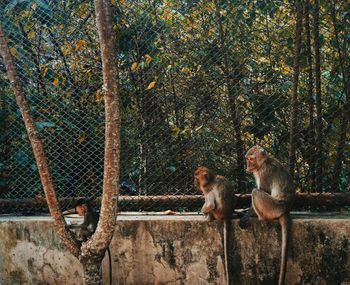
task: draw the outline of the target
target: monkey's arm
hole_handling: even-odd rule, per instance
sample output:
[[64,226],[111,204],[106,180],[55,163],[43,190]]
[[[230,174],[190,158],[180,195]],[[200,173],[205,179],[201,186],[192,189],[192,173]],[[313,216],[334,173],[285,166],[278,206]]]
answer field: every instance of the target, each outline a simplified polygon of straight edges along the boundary
[[252,192],[252,205],[254,209],[260,220],[272,220],[280,218],[281,216],[287,212],[286,202],[282,200],[279,200],[275,199],[265,192],[260,190],[254,189]]
[[79,229],[83,227],[87,227],[84,225],[84,223],[80,224],[72,224],[68,225],[68,228],[71,229]]
[[209,192],[206,196],[205,194],[205,201],[204,205],[203,205],[201,210],[204,214],[208,214],[209,213],[213,210],[215,209],[215,198],[211,191],[210,193]]

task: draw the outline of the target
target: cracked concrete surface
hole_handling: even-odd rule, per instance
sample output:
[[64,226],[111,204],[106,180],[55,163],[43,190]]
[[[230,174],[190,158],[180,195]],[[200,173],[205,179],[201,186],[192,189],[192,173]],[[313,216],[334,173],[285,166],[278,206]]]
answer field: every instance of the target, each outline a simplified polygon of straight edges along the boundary
[[[126,285],[130,284],[141,285],[192,285],[225,284],[223,250],[223,224],[219,222],[206,222],[202,215],[195,214],[164,216],[155,214],[141,215],[125,214],[119,216],[114,237],[110,246],[113,264],[113,284]],[[18,217],[2,216],[0,220],[0,285],[23,284],[78,285],[82,284],[82,269],[78,261],[65,250],[53,228],[53,223],[50,217]],[[287,284],[337,284],[341,285],[350,284],[350,216],[323,216],[293,215],[292,240],[287,268]],[[233,229],[230,238],[231,242],[230,267],[234,284],[277,284],[280,253],[280,230],[277,222],[256,222],[250,230],[240,230],[237,220],[232,220]],[[103,266],[105,284],[108,284],[108,265],[106,257]]]

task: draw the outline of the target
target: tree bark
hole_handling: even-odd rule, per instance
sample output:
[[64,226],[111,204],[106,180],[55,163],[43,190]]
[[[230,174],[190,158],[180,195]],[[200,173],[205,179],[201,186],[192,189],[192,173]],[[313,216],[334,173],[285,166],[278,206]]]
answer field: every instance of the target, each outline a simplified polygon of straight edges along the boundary
[[120,146],[120,103],[118,91],[118,75],[116,55],[116,42],[112,24],[111,9],[111,4],[110,0],[94,0],[96,18],[96,22],[100,43],[104,88],[105,114],[105,144],[104,165],[103,194],[101,204],[100,218],[95,232],[87,242],[83,244],[81,248],[82,252],[80,259],[84,269],[84,280],[85,284],[102,284],[101,262],[113,236],[116,220],[119,174]]
[[32,116],[30,108],[27,102],[21,86],[20,80],[11,55],[1,25],[0,28],[0,53],[3,59],[7,72],[8,78],[16,98],[16,100],[23,118],[29,139],[32,146],[34,155],[47,202],[51,215],[53,218],[55,227],[61,239],[67,247],[70,252],[78,258],[80,251],[76,241],[69,230],[67,229],[66,224],[61,212],[55,190],[52,177],[43,145],[41,140],[34,120]]
[[315,137],[314,139],[315,134],[314,117],[313,82],[313,77],[312,54],[311,41],[310,20],[309,16],[310,12],[310,1],[306,0],[305,7],[305,25],[306,41],[307,63],[308,80],[307,84],[308,88],[308,95],[307,99],[308,107],[308,118],[309,122],[308,139],[308,159],[309,164],[310,186],[311,192],[315,192],[315,182],[316,178],[315,171]]
[[297,14],[295,30],[294,50],[293,67],[294,71],[291,92],[291,112],[290,116],[291,120],[290,131],[290,138],[289,161],[289,170],[292,176],[294,176],[295,165],[296,161],[296,147],[298,130],[297,121],[297,97],[299,77],[299,68],[300,60],[301,42],[302,22],[303,10],[303,6],[301,1],[297,1]]
[[314,30],[313,28],[314,36],[315,63],[316,89],[316,158],[317,156],[316,165],[316,192],[322,192],[323,163],[323,139],[322,116],[321,89],[321,77],[320,54],[320,47],[319,24],[319,0],[316,0],[314,10],[313,12],[314,16]]

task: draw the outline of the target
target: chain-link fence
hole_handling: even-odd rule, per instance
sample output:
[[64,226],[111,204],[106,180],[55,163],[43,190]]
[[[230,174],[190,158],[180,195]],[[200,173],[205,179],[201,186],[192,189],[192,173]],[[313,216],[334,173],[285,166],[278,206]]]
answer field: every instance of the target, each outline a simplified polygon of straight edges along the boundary
[[[176,211],[186,210],[197,205],[192,195],[198,194],[193,187],[193,172],[196,166],[205,165],[230,179],[241,193],[248,193],[254,186],[253,177],[245,173],[243,156],[246,149],[255,144],[260,144],[287,166],[289,161],[291,106],[290,102],[292,81],[295,73],[295,44],[296,6],[293,1],[260,0],[242,1],[214,0],[209,1],[185,0],[114,0],[112,4],[114,24],[118,44],[117,51],[122,109],[122,147],[119,210],[161,210],[171,207]],[[58,195],[62,200],[62,207],[68,207],[72,197],[99,198],[102,191],[104,133],[104,112],[99,44],[94,19],[93,1],[77,0],[3,0],[1,6],[1,21],[38,129],[44,142]],[[350,159],[349,126],[349,70],[350,4],[346,1],[327,1],[320,6],[318,14],[314,2],[308,10],[305,0],[303,17],[301,46],[296,114],[297,119],[295,177],[299,192],[349,192]],[[35,209],[35,200],[43,194],[38,172],[20,113],[9,85],[4,67],[0,62],[1,152],[0,169],[0,199],[3,212]],[[320,53],[320,70],[316,63]]]

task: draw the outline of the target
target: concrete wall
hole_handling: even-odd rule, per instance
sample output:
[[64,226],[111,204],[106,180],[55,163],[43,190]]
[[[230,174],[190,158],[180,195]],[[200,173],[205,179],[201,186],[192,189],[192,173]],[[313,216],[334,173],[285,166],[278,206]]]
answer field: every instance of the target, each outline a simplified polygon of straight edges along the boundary
[[[119,217],[111,248],[113,264],[113,284],[157,285],[184,284],[192,285],[211,284],[225,284],[224,277],[222,222],[205,222],[203,217],[198,215],[155,216],[149,215],[138,216],[124,215]],[[26,218],[0,217],[0,285],[25,284],[55,284],[66,285],[82,284],[81,276],[82,269],[78,261],[65,250],[53,228],[51,218],[35,217]],[[306,217],[294,216],[289,258],[287,268],[287,284],[350,284],[350,217]],[[277,284],[280,253],[280,234],[278,222],[262,223],[257,221],[250,230],[242,230],[238,227],[237,220],[232,220],[233,229],[231,235],[231,270],[235,284]],[[108,268],[107,259],[104,259],[104,278],[107,285]]]

